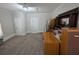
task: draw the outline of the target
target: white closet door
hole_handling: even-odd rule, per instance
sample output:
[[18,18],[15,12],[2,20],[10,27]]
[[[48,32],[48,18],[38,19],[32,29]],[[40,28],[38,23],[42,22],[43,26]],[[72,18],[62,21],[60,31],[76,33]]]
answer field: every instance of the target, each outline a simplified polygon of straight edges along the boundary
[[27,32],[30,33],[34,33],[45,32],[46,30],[47,21],[49,20],[49,16],[51,16],[47,13],[28,13],[27,16],[27,22],[26,20],[27,26]]
[[38,32],[39,32],[39,21],[38,14],[33,14],[31,17],[31,32],[35,33]]
[[15,16],[15,25],[16,35],[25,35],[26,34],[25,29],[25,18],[23,12],[17,12],[17,14]]

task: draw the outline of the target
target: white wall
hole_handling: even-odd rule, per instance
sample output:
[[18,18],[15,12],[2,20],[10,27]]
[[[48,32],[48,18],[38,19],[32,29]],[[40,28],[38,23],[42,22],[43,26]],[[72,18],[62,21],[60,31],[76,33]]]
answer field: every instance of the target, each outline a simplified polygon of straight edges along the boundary
[[64,12],[65,12],[74,8],[79,7],[79,3],[63,3],[57,8],[55,8],[57,9],[53,11],[52,16],[53,18]]
[[16,11],[14,14],[14,18],[15,26],[16,35],[25,35],[26,34],[25,27],[25,17],[24,12],[20,11]]
[[48,21],[51,17],[51,13],[29,13],[31,12],[25,14],[26,16],[26,22],[25,20],[26,24],[26,33],[31,33],[44,32],[46,31],[46,26]]
[[25,35],[27,33],[32,33],[45,32],[46,30],[47,25],[48,21],[48,19],[49,21],[51,17],[51,13],[42,13],[32,12],[28,12],[16,11],[14,14],[14,19],[15,25],[16,35]]
[[9,38],[15,35],[15,31],[14,27],[13,23],[14,24],[12,11],[0,8],[0,23],[1,23],[4,36],[4,41],[8,40]]
[[[60,14],[69,10],[79,7],[79,3],[65,3],[61,4],[58,8],[55,9],[57,10],[53,11],[52,16],[52,18],[54,18]],[[79,15],[78,18],[78,22],[77,26],[79,29]]]

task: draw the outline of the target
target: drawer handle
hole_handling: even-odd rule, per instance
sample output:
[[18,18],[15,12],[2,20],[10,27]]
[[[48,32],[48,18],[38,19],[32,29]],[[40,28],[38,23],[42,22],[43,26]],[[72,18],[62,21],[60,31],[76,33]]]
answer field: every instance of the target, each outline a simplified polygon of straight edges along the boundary
[[79,38],[79,35],[75,35],[73,36]]

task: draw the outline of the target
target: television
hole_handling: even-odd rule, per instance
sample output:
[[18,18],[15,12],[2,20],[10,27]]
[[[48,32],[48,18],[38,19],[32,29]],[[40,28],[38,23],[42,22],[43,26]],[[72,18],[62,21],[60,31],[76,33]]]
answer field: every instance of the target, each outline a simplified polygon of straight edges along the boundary
[[64,27],[68,27],[69,25],[69,18],[64,18],[62,19],[61,20],[61,26]]

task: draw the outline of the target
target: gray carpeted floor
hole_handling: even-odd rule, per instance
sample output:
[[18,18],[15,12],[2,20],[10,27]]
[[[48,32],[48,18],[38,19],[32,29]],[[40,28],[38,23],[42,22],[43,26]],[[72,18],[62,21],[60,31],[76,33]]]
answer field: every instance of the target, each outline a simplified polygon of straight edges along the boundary
[[42,34],[36,33],[38,34],[35,33],[31,34],[33,33],[29,34],[25,35],[27,36],[17,36],[9,40],[0,46],[0,55],[42,55],[43,53],[43,47]]

